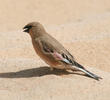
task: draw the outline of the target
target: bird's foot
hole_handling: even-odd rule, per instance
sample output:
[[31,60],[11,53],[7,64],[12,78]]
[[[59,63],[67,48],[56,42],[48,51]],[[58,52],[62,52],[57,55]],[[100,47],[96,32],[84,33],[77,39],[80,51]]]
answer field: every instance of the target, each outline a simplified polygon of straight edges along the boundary
[[50,67],[50,71],[53,71],[55,69],[52,67]]

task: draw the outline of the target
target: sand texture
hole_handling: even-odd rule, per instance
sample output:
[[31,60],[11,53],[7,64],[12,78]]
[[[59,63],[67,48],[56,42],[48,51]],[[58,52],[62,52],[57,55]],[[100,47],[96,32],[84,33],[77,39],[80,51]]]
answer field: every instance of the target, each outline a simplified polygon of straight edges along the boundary
[[[110,0],[72,0],[66,1],[68,0],[28,0],[30,1],[24,0],[0,0],[0,24],[1,22],[0,31],[0,100],[110,100]],[[32,21],[38,21],[42,23],[46,29],[48,33],[49,33],[62,43],[66,49],[70,51],[71,53],[79,63],[83,65],[90,71],[102,77],[103,79],[99,81],[93,79],[85,76],[83,73],[77,72],[72,73],[66,72],[60,70],[50,71],[49,66],[42,61],[36,54],[34,50],[32,45],[30,36],[22,31],[24,25]]]

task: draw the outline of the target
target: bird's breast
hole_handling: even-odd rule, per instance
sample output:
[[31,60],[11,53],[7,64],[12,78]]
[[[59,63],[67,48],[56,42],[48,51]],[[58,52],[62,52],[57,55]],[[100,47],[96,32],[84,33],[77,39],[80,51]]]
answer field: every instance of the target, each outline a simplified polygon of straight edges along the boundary
[[32,41],[33,46],[38,56],[41,56],[39,57],[45,61],[45,62],[51,66],[56,66],[60,64],[52,55],[46,54],[44,53],[39,43],[39,42]]

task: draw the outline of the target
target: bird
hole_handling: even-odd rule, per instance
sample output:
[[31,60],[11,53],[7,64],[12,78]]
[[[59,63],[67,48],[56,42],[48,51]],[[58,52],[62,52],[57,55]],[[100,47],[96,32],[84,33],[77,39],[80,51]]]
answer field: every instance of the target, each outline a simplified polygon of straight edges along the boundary
[[27,24],[23,27],[23,32],[25,32],[29,34],[31,38],[33,46],[35,50],[38,55],[43,60],[49,65],[51,70],[55,69],[70,70],[75,70],[75,69],[84,73],[88,76],[96,80],[98,80],[102,79],[102,78],[93,73],[89,71],[84,67],[76,61],[72,54],[66,49],[65,48],[62,44],[49,34],[48,34],[44,28],[44,26],[38,22],[31,22]]

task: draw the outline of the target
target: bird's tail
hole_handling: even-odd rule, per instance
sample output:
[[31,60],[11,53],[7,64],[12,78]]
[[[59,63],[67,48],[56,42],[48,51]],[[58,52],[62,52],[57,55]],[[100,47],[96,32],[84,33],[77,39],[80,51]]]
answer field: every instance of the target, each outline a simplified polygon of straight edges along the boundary
[[78,70],[79,70],[85,73],[89,76],[97,80],[102,79],[102,78],[92,73],[87,70],[81,65],[75,61],[74,62],[74,66],[76,66]]

